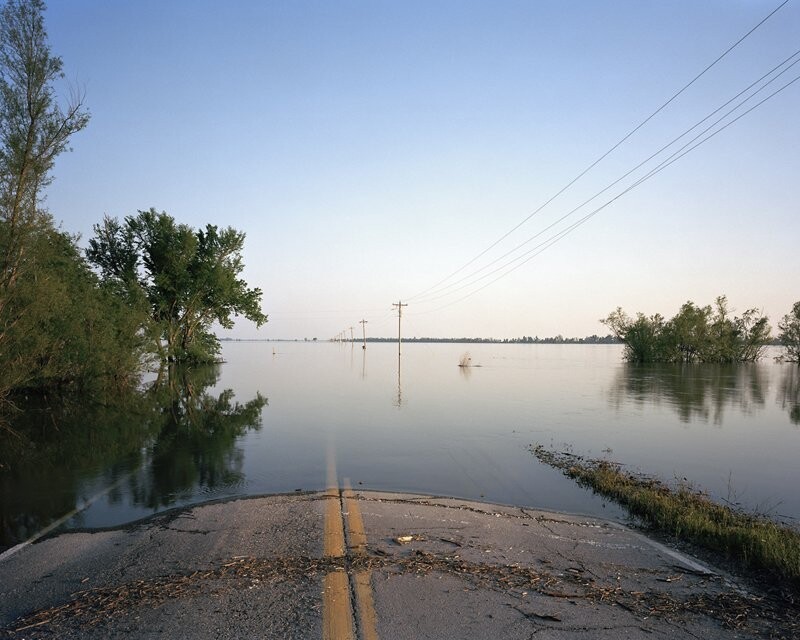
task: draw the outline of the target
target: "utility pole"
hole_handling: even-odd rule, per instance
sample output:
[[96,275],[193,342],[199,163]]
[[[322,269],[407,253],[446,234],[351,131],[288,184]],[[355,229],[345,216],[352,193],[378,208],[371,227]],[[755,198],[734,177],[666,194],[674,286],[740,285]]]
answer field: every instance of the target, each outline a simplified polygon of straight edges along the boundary
[[400,301],[397,303],[393,303],[392,306],[397,307],[398,311],[398,355],[400,355],[402,338],[401,337],[401,328],[402,308],[409,305],[407,303],[403,303]]
[[365,328],[365,324],[369,322],[364,319],[360,320],[360,324],[362,324],[363,339],[363,344],[362,349],[366,350],[366,341]]
[[351,343],[354,342],[353,331],[354,327],[352,326],[349,327],[351,338]]

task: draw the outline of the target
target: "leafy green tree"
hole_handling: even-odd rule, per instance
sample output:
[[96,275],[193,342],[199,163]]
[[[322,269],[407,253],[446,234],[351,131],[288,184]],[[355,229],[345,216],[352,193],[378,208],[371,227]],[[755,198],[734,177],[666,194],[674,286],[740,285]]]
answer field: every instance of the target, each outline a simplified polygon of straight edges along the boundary
[[702,359],[702,354],[708,347],[709,340],[708,331],[708,323],[712,312],[710,307],[699,307],[689,300],[681,308],[678,313],[667,324],[665,328],[665,337],[666,353],[662,360],[677,362],[693,362]]
[[[82,97],[76,94],[63,106],[59,104],[53,86],[63,75],[61,58],[51,55],[43,19],[44,3],[40,0],[9,0],[0,10],[0,366],[4,370],[0,382],[0,400],[16,387],[50,375],[52,362],[42,362],[52,357],[60,359],[58,377],[71,377],[74,372],[65,372],[66,353],[44,353],[47,348],[56,348],[56,335],[42,332],[63,330],[53,315],[55,298],[66,283],[82,279],[78,274],[82,262],[70,248],[70,239],[55,230],[51,219],[41,205],[42,191],[52,180],[51,171],[58,155],[67,150],[70,137],[85,127],[89,117],[82,104]],[[70,264],[69,275],[57,273],[59,260]]]
[[726,296],[719,296],[713,309],[711,306],[699,307],[690,301],[684,304],[676,315],[666,323],[659,314],[649,317],[639,313],[634,321],[619,307],[603,321],[626,346],[625,359],[630,362],[699,362],[722,363],[751,362],[759,359],[770,340],[770,329],[767,317],[755,309],[746,310],[741,317],[732,317],[728,308]]
[[649,318],[638,312],[636,319],[632,319],[619,307],[601,322],[607,326],[619,340],[625,344],[625,359],[630,362],[641,362],[639,363],[668,361],[663,317],[657,314]]
[[231,228],[220,229],[212,224],[198,231],[184,224],[179,224],[170,216],[152,209],[125,218],[123,222],[106,217],[101,225],[94,225],[95,237],[88,242],[87,258],[100,269],[103,280],[136,309],[146,304],[150,321],[143,327],[162,361],[209,362],[214,361],[220,349],[219,340],[209,331],[214,321],[226,328],[233,327],[233,316],[244,316],[260,326],[268,319],[260,310],[261,289],[249,287],[239,276],[243,268],[241,256],[245,235]]
[[6,388],[16,390],[79,385],[122,386],[132,383],[139,368],[141,340],[137,335],[137,327],[142,323],[120,299],[101,287],[98,278],[88,267],[72,237],[45,225],[27,240],[28,255],[37,263],[20,271],[15,294],[7,307],[10,316],[17,318],[6,330],[6,343],[0,354]]
[[718,296],[714,306],[697,307],[692,301],[684,304],[678,314],[669,321],[669,331],[673,343],[679,354],[673,361],[696,362],[730,363],[755,361],[760,358],[770,338],[770,329],[767,318],[756,309],[746,310],[741,317],[731,316],[726,296]]
[[741,316],[733,319],[734,332],[733,332],[736,348],[733,352],[733,357],[723,361],[728,362],[752,362],[761,358],[771,339],[771,331],[768,318],[756,309],[748,309]]
[[67,149],[70,137],[85,127],[89,118],[80,96],[75,96],[63,107],[57,103],[53,83],[63,76],[61,59],[50,54],[43,17],[44,3],[40,0],[9,0],[0,11],[0,343],[6,338],[7,329],[19,318],[20,308],[16,316],[6,313],[23,270],[36,263],[29,256],[31,236],[50,222],[40,209],[41,190],[52,181],[51,173],[56,157]]
[[791,313],[785,315],[778,325],[779,331],[779,339],[786,349],[786,359],[790,361],[800,363],[800,300],[793,305]]

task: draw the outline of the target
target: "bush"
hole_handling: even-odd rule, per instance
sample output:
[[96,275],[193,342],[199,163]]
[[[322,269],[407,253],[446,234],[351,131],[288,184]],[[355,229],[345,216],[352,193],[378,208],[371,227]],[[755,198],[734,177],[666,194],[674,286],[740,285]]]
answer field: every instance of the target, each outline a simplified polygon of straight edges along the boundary
[[[731,317],[725,296],[719,296],[714,306],[699,307],[690,301],[684,304],[676,315],[668,321],[658,314],[648,317],[639,312],[633,320],[619,307],[603,321],[625,345],[625,359],[631,362],[647,363],[658,362],[695,362],[718,363],[752,362],[760,358],[770,339],[770,329],[767,317],[755,309],[746,310],[741,317]],[[798,316],[798,339],[800,339],[800,316]]]

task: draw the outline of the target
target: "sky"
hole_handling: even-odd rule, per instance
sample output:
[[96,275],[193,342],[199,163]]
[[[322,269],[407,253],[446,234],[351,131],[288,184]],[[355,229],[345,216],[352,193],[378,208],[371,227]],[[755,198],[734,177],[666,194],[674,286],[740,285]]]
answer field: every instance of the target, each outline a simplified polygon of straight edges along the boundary
[[[664,152],[578,210],[580,206],[800,49],[800,2],[792,0],[570,187],[560,192],[776,8],[782,0],[574,1],[250,1],[52,0],[45,15],[52,52],[63,59],[66,78],[59,90],[82,89],[92,120],[57,161],[45,204],[64,230],[80,234],[84,246],[105,214],[119,218],[153,207],[192,227],[231,226],[246,233],[243,278],[261,289],[269,322],[259,329],[245,319],[221,335],[239,338],[330,338],[366,319],[368,336],[396,336],[397,318],[391,304],[402,300],[404,336],[460,337],[579,336],[608,333],[599,320],[616,308],[672,316],[687,299],[705,306],[724,293],[737,313],[754,307],[765,311],[774,326],[800,297],[800,118],[800,80],[627,193],[621,193],[737,104],[733,102]],[[800,74],[798,63],[715,127],[722,126]],[[611,203],[563,236],[554,236],[613,199]],[[538,253],[538,244],[557,239]]]

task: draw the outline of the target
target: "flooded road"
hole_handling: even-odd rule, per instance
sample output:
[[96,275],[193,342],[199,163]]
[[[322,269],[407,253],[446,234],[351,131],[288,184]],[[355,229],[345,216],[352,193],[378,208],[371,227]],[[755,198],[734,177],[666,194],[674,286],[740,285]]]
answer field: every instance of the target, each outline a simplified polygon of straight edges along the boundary
[[[2,545],[15,544],[60,519],[69,529],[115,526],[170,508],[224,497],[326,489],[326,455],[333,444],[339,474],[352,480],[354,488],[451,496],[612,518],[622,517],[621,511],[538,462],[528,450],[534,444],[612,460],[664,479],[689,482],[723,500],[786,518],[800,518],[800,468],[795,464],[800,447],[800,374],[796,366],[774,363],[770,357],[755,365],[630,366],[622,362],[622,348],[615,345],[439,344],[404,343],[398,367],[397,344],[358,345],[304,342],[225,342],[220,367],[174,374],[167,382],[118,403],[32,403],[12,425],[19,437],[3,437],[4,469],[0,473]],[[467,351],[473,367],[457,366]]]

